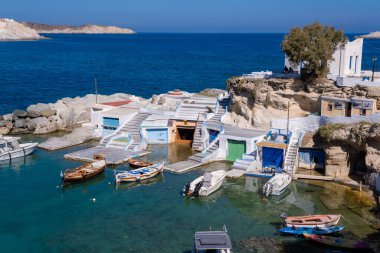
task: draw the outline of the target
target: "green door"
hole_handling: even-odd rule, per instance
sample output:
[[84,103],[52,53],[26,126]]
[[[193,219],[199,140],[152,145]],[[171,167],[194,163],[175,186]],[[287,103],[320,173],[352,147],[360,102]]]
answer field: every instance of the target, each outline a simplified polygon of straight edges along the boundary
[[227,160],[230,161],[234,161],[237,159],[243,158],[242,157],[242,155],[245,154],[246,150],[246,142],[244,141],[228,140],[228,151]]

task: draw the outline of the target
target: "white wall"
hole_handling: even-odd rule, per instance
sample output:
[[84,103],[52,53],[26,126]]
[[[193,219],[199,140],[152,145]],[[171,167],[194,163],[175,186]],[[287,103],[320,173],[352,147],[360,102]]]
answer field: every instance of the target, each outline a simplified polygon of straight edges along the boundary
[[256,150],[256,143],[257,143],[264,140],[264,135],[259,136],[251,138],[241,137],[222,134],[220,137],[219,142],[219,149],[225,158],[227,157],[228,151],[228,139],[233,140],[241,141],[245,141],[246,143],[246,153],[250,153]]

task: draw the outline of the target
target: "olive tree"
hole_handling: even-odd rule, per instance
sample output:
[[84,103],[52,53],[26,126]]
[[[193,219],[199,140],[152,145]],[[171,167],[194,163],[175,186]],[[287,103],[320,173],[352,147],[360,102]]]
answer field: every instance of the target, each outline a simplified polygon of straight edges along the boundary
[[302,63],[303,68],[301,71],[301,78],[304,80],[311,81],[320,78],[326,77],[328,72],[328,63],[332,58],[334,52],[340,47],[344,47],[347,41],[347,39],[342,31],[336,30],[332,27],[328,26],[324,26],[319,23],[315,23],[302,27],[297,27],[290,30],[289,34],[285,35],[282,45],[282,49],[292,63]]

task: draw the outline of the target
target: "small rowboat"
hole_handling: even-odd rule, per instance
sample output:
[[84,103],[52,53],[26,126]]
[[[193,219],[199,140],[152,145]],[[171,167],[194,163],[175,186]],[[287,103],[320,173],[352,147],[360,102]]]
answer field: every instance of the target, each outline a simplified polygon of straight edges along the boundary
[[153,165],[153,163],[146,162],[141,160],[136,160],[131,158],[127,160],[129,161],[127,162],[129,162],[131,166],[138,167],[147,167]]
[[151,166],[141,168],[133,170],[122,172],[115,174],[115,177],[116,183],[124,183],[140,181],[152,178],[163,172],[163,169],[164,163],[158,163]]
[[284,227],[280,229],[279,230],[280,233],[292,235],[296,235],[309,234],[324,235],[336,233],[343,231],[344,227],[345,226],[330,226],[332,227],[321,228],[317,228],[297,227],[291,227],[293,228],[288,227]]
[[307,239],[313,242],[335,247],[348,249],[365,250],[371,250],[370,246],[367,242],[360,240],[344,238],[333,237],[329,236],[324,236],[312,234],[306,234],[306,233],[302,235]]
[[106,166],[106,164],[105,160],[100,160],[92,163],[88,163],[78,167],[74,169],[68,169],[63,172],[63,174],[61,171],[61,176],[64,181],[79,181],[86,180],[95,176],[103,172]]
[[298,216],[291,216],[281,215],[283,222],[284,227],[294,227],[315,228],[323,228],[337,225],[341,217],[341,215],[320,215]]

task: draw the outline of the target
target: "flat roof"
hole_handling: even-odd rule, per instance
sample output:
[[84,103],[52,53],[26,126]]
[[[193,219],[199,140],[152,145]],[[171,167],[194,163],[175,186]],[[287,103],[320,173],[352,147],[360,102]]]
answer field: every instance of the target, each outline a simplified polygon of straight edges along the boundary
[[283,149],[287,148],[287,144],[283,143],[274,142],[266,141],[262,141],[264,142],[260,142],[256,143],[256,146],[261,147],[267,147]]
[[[266,135],[268,131],[264,130],[248,129],[241,128],[230,125],[224,125],[224,131],[225,129],[224,135],[227,135],[241,137],[250,138]],[[210,126],[212,126],[211,124]],[[206,126],[207,128],[207,125]]]
[[329,100],[338,101],[344,102],[348,102],[351,100],[347,98],[328,97],[329,96],[321,96],[321,99]]
[[204,250],[223,249],[231,249],[232,247],[231,241],[229,236],[227,232],[221,231],[206,231],[204,232],[196,232],[195,235],[195,246],[197,250]]
[[132,102],[132,100],[121,100],[119,101],[107,102],[101,103],[99,104],[106,105],[117,107],[119,106],[128,104]]
[[109,111],[105,111],[101,114],[106,115],[113,115],[120,116],[127,115],[133,113],[135,113],[139,111],[139,109],[130,108],[116,107],[115,109],[107,110]]

